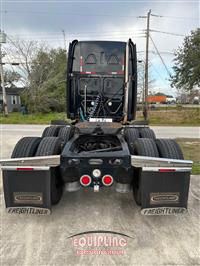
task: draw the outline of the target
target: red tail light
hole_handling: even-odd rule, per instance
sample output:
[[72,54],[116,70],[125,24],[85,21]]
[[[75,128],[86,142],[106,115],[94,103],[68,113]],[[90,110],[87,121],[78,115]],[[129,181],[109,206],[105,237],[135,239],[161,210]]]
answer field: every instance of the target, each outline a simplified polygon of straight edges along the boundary
[[81,185],[85,186],[89,186],[90,185],[92,181],[91,177],[87,175],[83,175],[80,179],[80,181]]
[[159,169],[159,172],[176,172],[176,170],[174,169]]
[[109,175],[105,175],[104,177],[103,175],[102,182],[105,186],[109,186],[112,185],[113,181],[113,177]]
[[16,168],[16,170],[23,171],[30,171],[34,169],[32,168]]

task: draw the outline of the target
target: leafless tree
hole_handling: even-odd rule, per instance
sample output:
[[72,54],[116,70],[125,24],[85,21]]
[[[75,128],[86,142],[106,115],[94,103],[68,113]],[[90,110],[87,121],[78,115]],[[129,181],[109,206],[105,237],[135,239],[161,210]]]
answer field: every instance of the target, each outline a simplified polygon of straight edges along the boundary
[[29,40],[24,40],[19,38],[9,37],[8,39],[8,43],[6,46],[6,57],[9,61],[19,63],[18,69],[18,73],[20,73],[21,77],[20,81],[23,83],[24,87],[29,88],[32,80],[31,71],[33,61],[36,57],[39,51],[48,51],[48,48],[46,44],[37,41]]

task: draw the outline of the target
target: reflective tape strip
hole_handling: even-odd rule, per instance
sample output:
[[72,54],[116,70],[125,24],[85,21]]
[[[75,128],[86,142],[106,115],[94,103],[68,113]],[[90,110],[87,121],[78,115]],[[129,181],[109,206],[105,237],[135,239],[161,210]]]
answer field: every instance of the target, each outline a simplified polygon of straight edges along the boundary
[[83,66],[83,57],[81,55],[80,60],[80,66]]
[[96,74],[96,72],[89,72],[87,71],[84,73],[89,74]]
[[48,170],[51,168],[48,166],[33,166],[35,167],[29,166],[24,167],[22,166],[2,166],[1,169],[4,170],[9,170],[24,171],[35,171],[44,170]]
[[124,71],[117,71],[117,74],[124,74]]
[[112,75],[120,74],[124,74],[124,71],[122,70],[120,70],[116,72],[109,72],[109,74],[114,74]]
[[191,172],[192,168],[187,168],[181,167],[183,168],[170,168],[172,167],[168,168],[152,167],[142,167],[142,171],[153,172],[158,172],[163,173],[163,172],[167,173],[182,172]]
[[83,58],[84,57],[80,56],[80,72],[82,72],[83,68],[82,70],[83,62]]

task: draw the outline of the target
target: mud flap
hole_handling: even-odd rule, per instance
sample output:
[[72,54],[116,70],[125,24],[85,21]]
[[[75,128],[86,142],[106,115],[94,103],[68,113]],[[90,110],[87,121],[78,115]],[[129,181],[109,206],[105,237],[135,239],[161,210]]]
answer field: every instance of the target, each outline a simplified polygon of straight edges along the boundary
[[5,203],[8,213],[12,214],[16,213],[17,214],[51,214],[50,178],[50,174],[49,167],[41,167],[36,169],[30,168],[18,168],[12,167],[8,167],[3,169],[3,184]]
[[162,215],[181,214],[187,212],[187,207],[189,187],[190,181],[190,171],[183,169],[161,169],[157,167],[142,167],[140,174],[141,196],[141,206],[142,208],[141,213],[145,215]]

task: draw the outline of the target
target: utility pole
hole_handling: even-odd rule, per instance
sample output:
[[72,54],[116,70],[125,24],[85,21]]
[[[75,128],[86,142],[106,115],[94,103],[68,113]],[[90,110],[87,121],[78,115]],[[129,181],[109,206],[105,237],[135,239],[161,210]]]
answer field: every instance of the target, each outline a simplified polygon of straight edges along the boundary
[[145,67],[145,91],[144,95],[145,97],[145,101],[143,113],[145,121],[149,120],[148,119],[148,63],[149,59],[148,61],[149,55],[149,36],[150,26],[150,22],[151,10],[149,10],[147,14],[147,21],[146,38],[146,50]]
[[65,30],[62,30],[64,42],[64,50],[65,48],[66,58],[67,56],[67,50],[66,41],[66,37]]
[[3,96],[3,108],[5,116],[9,116],[8,115],[7,100],[5,87],[4,78],[3,69],[2,56],[3,58],[2,51],[2,43],[5,43],[6,41],[6,37],[5,33],[0,30],[0,71],[1,81],[1,85]]

